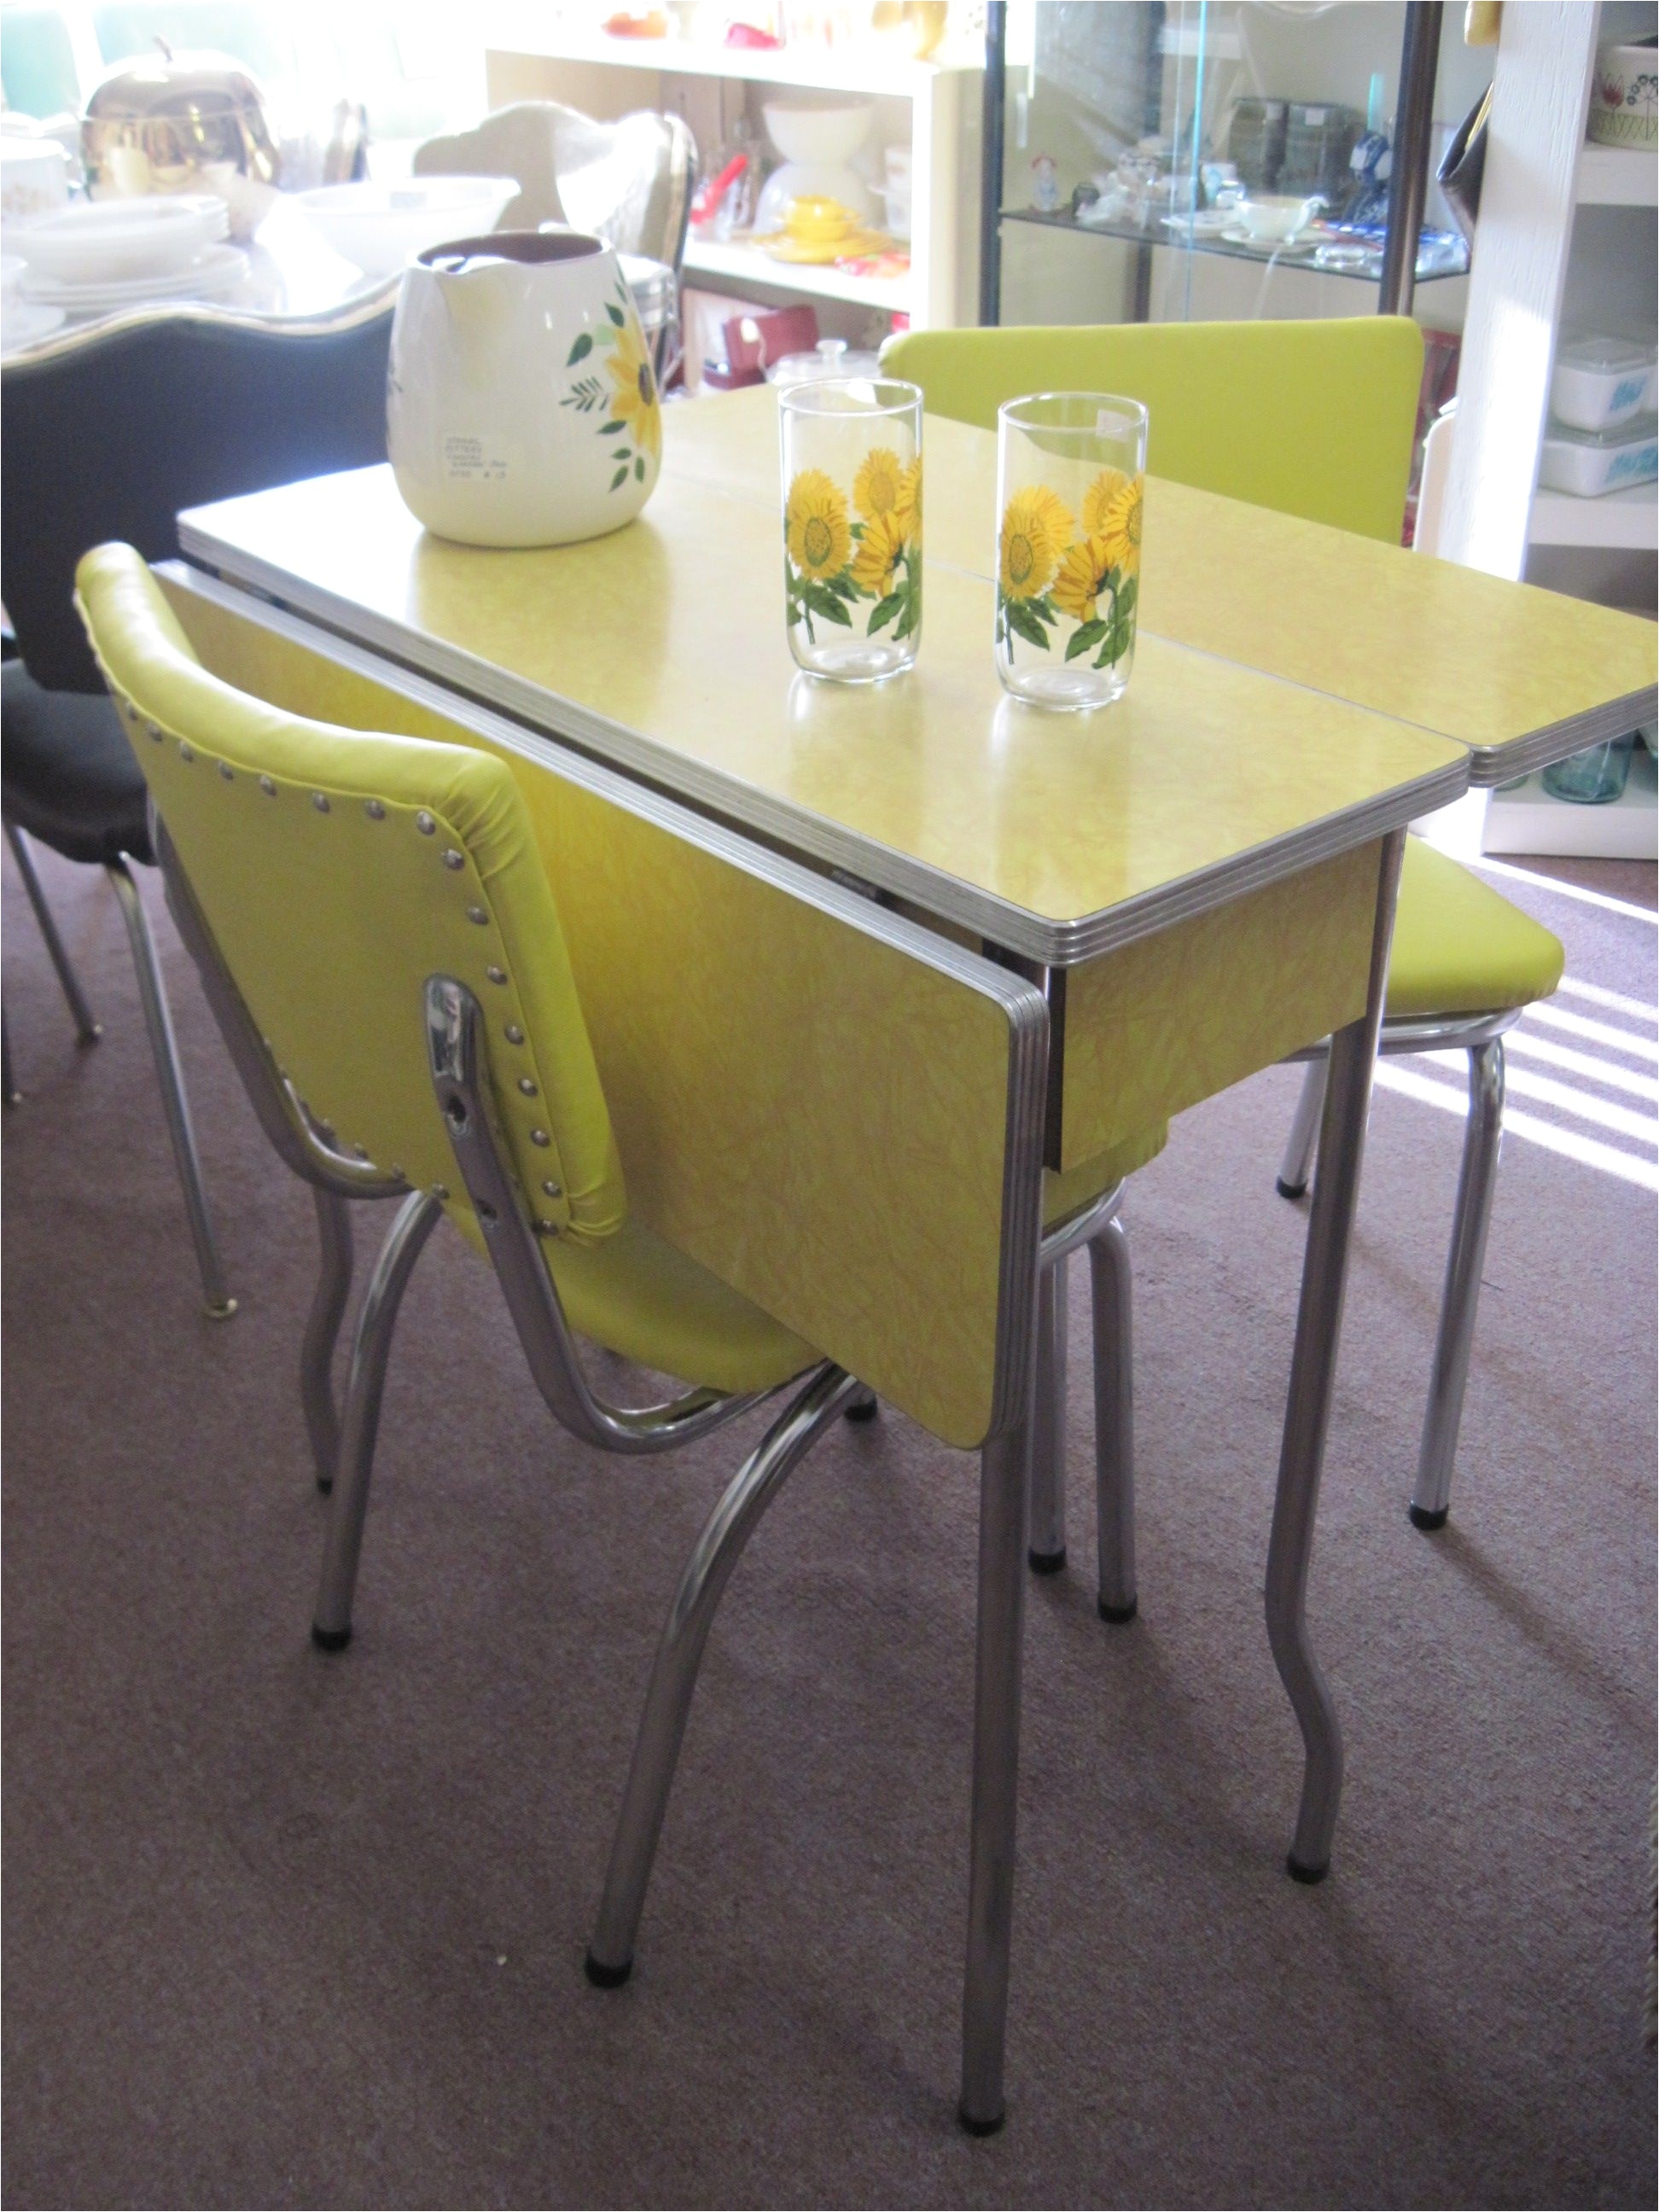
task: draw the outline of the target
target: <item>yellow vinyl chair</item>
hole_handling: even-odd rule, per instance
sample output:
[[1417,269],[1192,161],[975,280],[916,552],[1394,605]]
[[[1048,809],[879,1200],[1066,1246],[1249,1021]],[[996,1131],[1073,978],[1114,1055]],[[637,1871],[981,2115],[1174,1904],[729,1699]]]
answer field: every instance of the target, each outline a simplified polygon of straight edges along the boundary
[[[680,1579],[651,1678],[586,1971],[602,1986],[624,1981],[704,1644],[724,1584],[771,1498],[833,1417],[868,1396],[854,1378],[634,1218],[556,909],[522,798],[505,763],[483,750],[303,720],[238,692],[203,669],[139,555],[117,544],[94,549],[78,564],[78,601],[100,665],[148,781],[155,846],[174,916],[250,1099],[275,1150],[313,1189],[324,1258],[301,1357],[302,1396],[320,1487],[333,1491],[313,1638],[331,1652],[348,1643],[383,1386],[400,1300],[427,1237],[445,1215],[493,1266],[535,1380],[556,1420],[583,1442],[615,1453],[654,1453],[704,1436],[791,1383],[794,1390],[720,1501]],[[999,2125],[1007,1885],[970,1935],[963,2119],[976,2133]],[[1113,1221],[1121,1177],[1162,1145],[1162,1129],[1048,1184],[1046,1265]],[[365,1291],[342,1410],[333,1398],[331,1362],[353,1271],[348,1200],[402,1200]],[[577,1337],[690,1383],[681,1395],[642,1409],[607,1405],[583,1374]],[[1017,1738],[994,1718],[975,1731],[975,1806],[1013,1765]],[[1013,1847],[992,1814],[975,1847],[1000,1864]],[[1104,1426],[1127,1434],[1127,1412],[1108,1407]]]
[[[992,428],[1006,400],[1032,391],[1079,389],[1123,393],[1150,410],[1149,467],[1155,474],[1267,507],[1397,544],[1407,486],[1421,374],[1422,335],[1408,318],[1370,317],[1343,320],[939,331],[897,335],[883,349],[884,367],[922,387],[927,410]],[[1439,1528],[1446,1520],[1501,1138],[1504,1030],[1559,982],[1565,957],[1557,939],[1465,868],[1414,837],[1406,846],[1380,1049],[1385,1056],[1459,1048],[1468,1052],[1471,1104],[1410,1518],[1422,1529]],[[1323,1095],[1324,1047],[1313,1054],[1278,1185],[1285,1197],[1300,1197],[1307,1186]],[[1060,1528],[1062,1467],[1036,1462],[1033,1498]],[[1127,1619],[1135,1607],[1132,1577],[1120,1593],[1107,1618]],[[1117,1498],[1113,1508],[1131,1528],[1133,1500]],[[1126,1454],[1107,1464],[1129,1474]]]

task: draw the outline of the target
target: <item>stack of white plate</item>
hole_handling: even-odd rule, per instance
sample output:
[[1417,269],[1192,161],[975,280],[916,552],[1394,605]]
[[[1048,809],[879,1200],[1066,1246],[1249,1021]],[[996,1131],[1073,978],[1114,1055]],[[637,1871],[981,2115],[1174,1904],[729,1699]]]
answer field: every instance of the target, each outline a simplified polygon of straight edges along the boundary
[[224,243],[228,224],[226,204],[215,195],[179,195],[78,203],[38,219],[6,242],[27,264],[21,289],[24,301],[83,315],[150,301],[217,297],[246,277],[249,264],[246,253]]

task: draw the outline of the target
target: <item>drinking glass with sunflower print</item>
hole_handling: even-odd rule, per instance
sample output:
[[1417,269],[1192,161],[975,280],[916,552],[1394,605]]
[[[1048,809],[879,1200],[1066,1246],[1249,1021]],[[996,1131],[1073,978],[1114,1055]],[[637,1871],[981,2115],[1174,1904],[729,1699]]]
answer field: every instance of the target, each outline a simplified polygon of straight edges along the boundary
[[999,675],[1008,691],[1030,704],[1075,711],[1109,703],[1126,688],[1133,661],[1140,552],[1146,416],[1139,404],[1109,395],[1042,394],[1007,403],[1000,410],[999,429],[999,532],[994,646]]
[[786,613],[790,647],[798,665],[812,675],[852,684],[879,682],[913,665],[919,643],[921,611],[921,395],[917,386],[892,380],[836,378],[787,388],[779,394],[783,471]]

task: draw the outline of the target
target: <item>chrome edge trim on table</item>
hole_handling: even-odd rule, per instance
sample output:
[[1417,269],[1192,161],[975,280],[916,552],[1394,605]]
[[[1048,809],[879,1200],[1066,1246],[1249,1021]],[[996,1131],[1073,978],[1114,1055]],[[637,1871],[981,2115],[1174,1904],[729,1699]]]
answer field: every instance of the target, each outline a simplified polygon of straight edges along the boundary
[[460,696],[510,719],[544,741],[568,745],[672,789],[677,797],[842,868],[1013,952],[1048,966],[1071,966],[1200,914],[1383,835],[1460,797],[1469,785],[1468,750],[1431,774],[1395,787],[1371,801],[1089,915],[1052,922],[962,879],[690,759],[605,718],[503,672],[463,649],[407,630],[222,542],[200,526],[197,510],[179,517],[183,552],[246,593],[252,592],[349,641],[367,640],[379,659],[436,682],[447,699]]
[[1659,716],[1659,685],[1654,685],[1589,710],[1507,744],[1472,747],[1470,783],[1474,788],[1496,786],[1566,758],[1596,744],[1623,736],[1638,727],[1651,726]]

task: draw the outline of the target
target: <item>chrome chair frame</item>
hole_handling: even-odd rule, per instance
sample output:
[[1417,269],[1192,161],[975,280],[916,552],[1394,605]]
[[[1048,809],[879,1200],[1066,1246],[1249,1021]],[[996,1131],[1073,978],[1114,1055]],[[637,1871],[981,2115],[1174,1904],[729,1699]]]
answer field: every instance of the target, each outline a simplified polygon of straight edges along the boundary
[[[314,1190],[322,1261],[301,1352],[301,1394],[319,1489],[334,1491],[312,1638],[325,1651],[347,1644],[386,1364],[402,1297],[447,1192],[411,1189],[399,1170],[345,1156],[277,1066],[221,957],[162,823],[151,807],[152,832],[171,907],[231,1056],[273,1149]],[[967,1951],[958,2118],[969,2134],[991,2135],[1005,2124],[1004,2071],[1015,1853],[1024,1572],[1037,1277],[1040,1173],[1022,1178],[1010,1167],[1011,1250],[1030,1249],[1030,1279],[1016,1258],[1017,1308],[1006,1385],[1016,1413],[982,1445]],[[682,1572],[654,1662],[585,1971],[599,1987],[627,1980],[659,1837],[708,1632],[721,1595],[752,1532],[789,1474],[838,1414],[864,1411],[871,1394],[845,1370],[825,1359],[779,1389],[794,1392],[726,1489]],[[652,1453],[707,1435],[778,1392],[721,1395],[705,1388],[643,1409],[610,1407],[588,1385],[527,1212],[493,1130],[483,1018],[470,990],[450,976],[432,975],[425,991],[429,1067],[454,1156],[535,1381],[555,1418],[582,1440],[615,1452]],[[368,1282],[353,1341],[343,1410],[333,1390],[333,1359],[353,1271],[348,1200],[403,1200]],[[1115,1189],[1055,1234],[1068,1249],[1116,1206]],[[1035,1103],[1027,1139],[1036,1162]]]
[[[238,1302],[228,1294],[210,1214],[171,1016],[154,940],[127,854],[105,863],[104,872],[114,890],[127,933],[169,1136],[202,1282],[205,1311],[211,1319],[226,1320],[235,1315]],[[102,1034],[73,968],[40,880],[30,842],[21,826],[7,817],[3,823],[5,836],[82,1046],[96,1042]],[[8,1043],[4,1091],[8,1104],[20,1102],[13,1084]]]
[[[1472,1352],[1484,1260],[1501,1150],[1505,1071],[1504,1034],[1519,1020],[1522,1008],[1443,1018],[1402,1018],[1382,1024],[1378,1052],[1389,1057],[1450,1049],[1466,1050],[1468,1059],[1469,1106],[1416,1474],[1407,1516],[1418,1528],[1431,1532],[1443,1527],[1449,1516],[1450,1491]],[[1294,1056],[1307,1068],[1276,1184],[1280,1195],[1294,1200],[1305,1193],[1313,1165],[1326,1077],[1328,1042]]]

